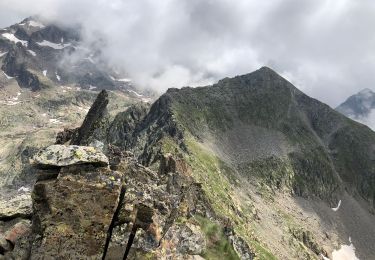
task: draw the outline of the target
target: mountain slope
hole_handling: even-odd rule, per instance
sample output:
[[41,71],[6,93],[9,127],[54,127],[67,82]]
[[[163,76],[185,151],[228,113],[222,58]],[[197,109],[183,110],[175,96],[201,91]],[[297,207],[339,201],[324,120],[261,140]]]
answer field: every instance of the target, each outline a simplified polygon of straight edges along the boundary
[[[150,106],[143,104],[117,107],[105,91],[100,93],[79,130],[67,130],[59,136],[61,150],[71,143],[97,146],[83,149],[91,152],[100,149],[108,157],[109,167],[97,167],[90,165],[70,165],[66,167],[41,170],[33,192],[34,209],[32,213],[31,250],[25,250],[33,256],[60,256],[67,260],[70,256],[115,259],[122,258],[125,252],[129,259],[220,259],[334,259],[347,248],[360,259],[371,259],[375,257],[375,218],[374,213],[375,177],[375,133],[368,128],[347,118],[324,104],[307,96],[269,68],[264,67],[252,73],[222,80],[211,86],[195,88],[170,89]],[[16,243],[15,250],[3,249],[8,254],[15,254],[26,247]],[[67,161],[77,161],[83,154],[73,153]],[[90,200],[81,190],[82,186],[94,197],[101,198]],[[64,245],[76,245],[76,250],[59,250]],[[106,113],[111,104],[115,106],[111,117]],[[106,207],[103,191],[110,200],[110,206]],[[100,210],[94,210],[89,218],[84,214],[99,206]],[[54,155],[46,152],[47,158],[53,159]],[[94,218],[105,222],[92,223]]]
[[[270,69],[263,68],[253,73],[231,79],[224,79],[217,84],[209,87],[195,88],[184,88],[180,90],[170,90],[157,101],[153,106],[150,113],[141,124],[158,124],[162,121],[168,120],[180,125],[180,131],[184,130],[202,143],[206,144],[227,163],[239,169],[244,170],[249,162],[253,161],[261,162],[270,158],[289,159],[296,174],[291,181],[295,192],[300,195],[312,195],[329,200],[333,193],[338,190],[341,185],[341,180],[357,187],[357,191],[372,204],[374,198],[372,177],[374,172],[373,164],[374,154],[374,133],[369,130],[337,113],[326,105],[305,95]],[[347,154],[342,153],[355,145],[356,153]],[[311,187],[311,182],[318,184],[321,187]],[[172,129],[164,130],[173,135],[172,131],[179,131]],[[142,136],[144,130],[138,130],[137,134]],[[351,174],[345,167],[352,169]],[[349,162],[349,155],[354,158]],[[368,188],[365,182],[371,183]],[[304,171],[298,172],[302,166]],[[152,111],[157,110],[158,115]]]
[[350,118],[366,125],[375,130],[375,93],[369,89],[365,89],[350,97],[344,102],[336,108],[336,110]]
[[[237,230],[267,260],[267,254],[262,247],[268,247],[271,252],[281,258],[293,258],[302,255],[312,257],[324,251],[329,254],[336,248],[335,243],[347,241],[347,236],[351,236],[360,256],[373,257],[374,248],[366,238],[375,230],[375,225],[365,226],[373,220],[375,187],[375,134],[367,128],[346,118],[326,105],[305,95],[269,68],[263,68],[250,74],[222,80],[212,86],[197,88],[170,89],[154,103],[147,115],[137,123],[127,142],[123,142],[123,147],[134,151],[144,164],[152,166],[163,153],[181,154],[193,169],[192,173],[195,179],[202,184],[216,211],[234,221]],[[311,232],[316,240],[308,242],[303,241],[304,247],[299,249],[298,243],[291,245],[289,249],[280,247],[276,241],[286,237],[293,241],[297,240],[303,232]],[[358,209],[358,215],[347,212],[338,215],[328,207],[334,207],[345,197],[344,203]],[[267,221],[281,222],[283,228],[275,227],[281,233],[272,238],[266,236],[270,231],[264,226]],[[314,220],[303,222],[294,212],[299,210]],[[360,220],[360,229],[352,224],[354,215]],[[332,231],[330,239],[324,238],[328,228]],[[259,237],[263,238],[263,245],[257,244]],[[294,205],[294,209],[289,208],[285,201]],[[258,215],[262,215],[263,221],[256,221]],[[255,239],[249,233],[258,232]],[[256,220],[250,221],[249,215]],[[331,223],[336,221],[335,228]],[[283,206],[277,206],[276,201]]]

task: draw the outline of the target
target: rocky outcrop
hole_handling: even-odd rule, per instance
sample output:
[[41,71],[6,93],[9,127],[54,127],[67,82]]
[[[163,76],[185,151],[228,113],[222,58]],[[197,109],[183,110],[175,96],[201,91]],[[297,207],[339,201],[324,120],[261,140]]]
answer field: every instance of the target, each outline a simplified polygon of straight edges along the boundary
[[214,212],[206,198],[200,184],[194,182],[189,174],[189,170],[182,172],[176,171],[176,169],[184,170],[187,165],[180,160],[176,160],[170,155],[166,155],[164,160],[168,161],[173,165],[178,165],[174,168],[161,167],[157,173],[139,164],[131,157],[127,157],[118,165],[117,170],[122,173],[126,184],[126,193],[120,207],[118,218],[115,223],[106,259],[119,259],[127,252],[128,259],[137,259],[148,256],[152,259],[199,259],[206,249],[207,239],[194,219],[198,215],[208,218],[216,218]]
[[109,101],[107,91],[102,90],[97,97],[95,101],[91,107],[83,123],[76,133],[72,136],[71,144],[76,145],[88,145],[96,140],[103,142],[105,141],[107,128],[109,124],[109,115],[107,110],[107,106]]
[[0,195],[0,221],[3,220],[3,221],[18,218],[16,217],[30,218],[32,214],[32,208],[31,193],[28,189],[24,191],[21,187],[19,191],[12,191],[8,190],[7,192]]
[[52,168],[83,164],[90,164],[98,166],[107,166],[109,162],[107,157],[104,154],[93,147],[80,146],[74,145],[67,146],[61,145],[53,145],[39,151],[33,158],[32,162],[36,167],[43,168]]
[[176,258],[180,257],[184,255],[198,256],[203,254],[207,247],[206,243],[207,243],[205,236],[201,229],[199,225],[187,222],[182,224],[176,224],[172,225],[163,238],[162,245],[165,249],[168,255]]
[[141,103],[142,104],[137,104],[130,107],[125,111],[118,113],[110,125],[108,132],[108,142],[124,149],[128,149],[134,141],[134,136],[133,136],[138,125],[144,118],[147,114],[149,110],[149,105]]
[[15,77],[20,87],[29,88],[34,91],[41,89],[44,86],[39,79],[38,76],[33,73],[28,69],[26,64],[27,62],[27,55],[26,51],[19,42],[16,46],[12,47],[4,59],[2,69],[6,74],[10,76]]
[[34,238],[31,253],[31,259],[39,259],[43,258],[52,259],[102,259],[105,248],[105,243],[110,226],[118,205],[122,186],[121,178],[120,174],[103,167],[97,168],[91,165],[86,166],[72,166],[62,168],[57,178],[53,180],[40,181],[36,183],[33,193],[33,205],[34,215],[33,222]]

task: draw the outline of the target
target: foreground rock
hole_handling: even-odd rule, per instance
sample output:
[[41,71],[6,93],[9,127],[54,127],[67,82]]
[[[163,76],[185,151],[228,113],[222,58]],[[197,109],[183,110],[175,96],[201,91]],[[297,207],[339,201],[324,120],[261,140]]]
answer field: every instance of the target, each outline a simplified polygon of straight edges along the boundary
[[[28,259],[28,253],[30,249],[31,222],[30,220],[18,219],[13,220],[6,223],[0,223],[0,259]],[[3,258],[1,258],[3,254]]]
[[28,191],[9,191],[11,190],[5,191],[5,192],[0,195],[0,220],[10,220],[19,217],[27,218],[31,216],[32,212],[32,207],[31,192],[27,190]]
[[119,174],[106,168],[96,168],[91,165],[84,166],[80,165],[62,168],[57,178],[53,180],[40,181],[36,183],[33,193],[33,202],[34,212],[33,227],[35,234],[31,252],[31,259],[101,259],[104,252],[108,231],[118,205],[121,191],[121,179]]
[[72,145],[68,146],[60,145],[52,145],[38,152],[34,157],[32,162],[36,167],[43,168],[52,168],[83,164],[91,164],[97,166],[108,166],[108,158],[104,154],[93,147],[82,146]]

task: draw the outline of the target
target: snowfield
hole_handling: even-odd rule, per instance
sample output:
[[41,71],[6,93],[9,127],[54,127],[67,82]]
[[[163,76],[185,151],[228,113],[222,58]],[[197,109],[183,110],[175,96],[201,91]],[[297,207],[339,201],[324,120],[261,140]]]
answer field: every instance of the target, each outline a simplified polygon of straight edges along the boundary
[[19,42],[26,47],[28,46],[28,42],[23,40],[18,39],[14,34],[8,33],[3,33],[2,36],[12,42],[17,43]]
[[58,50],[60,50],[70,46],[71,45],[70,43],[66,44],[60,43],[59,44],[44,40],[41,42],[37,42],[37,44],[44,47],[48,47]]

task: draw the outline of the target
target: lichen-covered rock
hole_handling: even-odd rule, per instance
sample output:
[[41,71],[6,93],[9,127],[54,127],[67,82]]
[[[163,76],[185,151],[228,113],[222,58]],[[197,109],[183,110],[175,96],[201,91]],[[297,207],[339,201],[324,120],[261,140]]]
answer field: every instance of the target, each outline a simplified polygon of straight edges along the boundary
[[199,226],[191,223],[187,222],[183,224],[174,224],[168,231],[165,235],[163,240],[163,244],[166,250],[170,252],[167,254],[174,255],[176,259],[178,257],[186,254],[191,255],[199,255],[203,254],[203,253],[206,248],[206,242],[205,237]]
[[31,192],[27,190],[22,190],[18,191],[10,191],[2,193],[0,197],[0,220],[4,220],[11,219],[18,217],[27,217],[31,216],[32,212],[32,207]]
[[101,259],[103,255],[106,241],[112,220],[118,205],[121,191],[121,176],[116,172],[111,171],[107,168],[96,168],[92,166],[80,166],[63,167],[56,180],[50,180],[37,182],[34,188],[33,195],[33,205],[34,211],[33,228],[35,231],[35,236],[32,248],[31,259]]
[[36,166],[40,168],[51,168],[68,166],[73,165],[86,164],[90,164],[98,166],[108,166],[108,158],[104,154],[93,147],[80,146],[74,145],[67,146],[61,145],[53,145],[39,151],[34,157],[32,163]]

